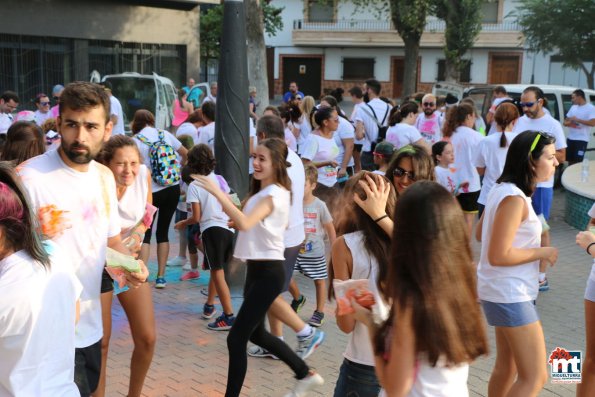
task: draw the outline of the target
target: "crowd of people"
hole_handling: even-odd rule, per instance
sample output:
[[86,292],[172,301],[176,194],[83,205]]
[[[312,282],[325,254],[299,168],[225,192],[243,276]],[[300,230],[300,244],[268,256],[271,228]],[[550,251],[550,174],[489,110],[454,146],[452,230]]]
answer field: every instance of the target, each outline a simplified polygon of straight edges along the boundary
[[[155,128],[155,116],[148,110],[138,110],[130,124],[131,136],[125,135],[110,86],[79,82],[53,88],[58,101],[55,117],[48,117],[50,101],[44,93],[34,99],[40,113],[19,120],[17,94],[7,91],[0,96],[0,132],[3,136],[0,169],[0,289],[0,396],[26,395],[105,396],[113,295],[117,296],[128,319],[134,344],[127,396],[140,396],[153,358],[157,336],[147,262],[156,244],[157,269],[154,287],[167,288],[167,264],[185,265],[182,281],[199,278],[200,257],[211,274],[202,313],[211,331],[228,331],[229,360],[226,397],[240,396],[248,364],[247,356],[276,358],[288,365],[297,380],[288,397],[306,396],[325,382],[306,361],[324,341],[325,304],[334,303],[337,327],[348,335],[334,396],[466,396],[469,364],[489,351],[486,324],[496,328],[496,362],[487,388],[490,396],[537,396],[547,380],[544,333],[535,304],[539,292],[550,289],[545,269],[557,261],[558,250],[551,246],[547,223],[553,197],[553,173],[566,157],[582,160],[581,144],[567,143],[560,123],[547,114],[546,98],[538,86],[527,87],[517,102],[498,89],[485,126],[472,101],[417,94],[397,105],[381,96],[381,83],[372,79],[349,91],[356,106],[348,116],[335,96],[306,97],[293,81],[282,105],[259,110],[250,88],[250,192],[242,202],[222,175],[215,173],[216,84],[199,107],[192,82],[178,93],[171,132]],[[595,395],[595,330],[595,265],[585,292],[587,344],[579,397]],[[224,273],[233,257],[247,263],[242,307],[234,308]],[[314,282],[317,306],[306,322],[298,314],[306,300],[293,279],[295,270]],[[576,89],[569,117],[571,130],[595,121],[595,113],[584,102],[584,93]],[[577,234],[577,243],[595,258],[595,235],[589,231]],[[173,218],[181,250],[170,260],[169,234]],[[283,323],[297,335],[297,349],[292,351],[283,337]],[[472,237],[482,243],[478,263],[473,262]],[[118,254],[135,264],[135,269],[113,265]],[[589,213],[595,226],[595,206]]]

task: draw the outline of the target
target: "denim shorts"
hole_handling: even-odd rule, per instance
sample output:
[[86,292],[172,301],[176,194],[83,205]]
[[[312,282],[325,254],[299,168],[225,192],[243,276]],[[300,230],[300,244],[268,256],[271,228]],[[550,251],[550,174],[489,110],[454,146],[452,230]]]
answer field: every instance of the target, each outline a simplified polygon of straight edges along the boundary
[[535,301],[531,301],[512,303],[496,303],[482,300],[481,302],[485,316],[489,325],[491,326],[504,327],[520,327],[540,320],[536,308]]
[[344,397],[348,396],[367,397],[376,397],[379,395],[381,388],[375,373],[375,367],[353,362],[344,358],[334,392],[334,397]]

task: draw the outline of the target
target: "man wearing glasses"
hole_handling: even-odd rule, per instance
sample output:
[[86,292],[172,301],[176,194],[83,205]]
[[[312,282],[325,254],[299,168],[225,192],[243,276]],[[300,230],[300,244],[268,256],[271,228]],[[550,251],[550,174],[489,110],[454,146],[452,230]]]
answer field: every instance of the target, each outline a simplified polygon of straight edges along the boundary
[[37,108],[34,118],[36,124],[40,126],[49,118],[51,118],[50,107],[50,101],[48,96],[44,93],[39,93],[36,97],[34,102]]
[[4,91],[0,97],[0,134],[6,134],[8,130],[14,121],[13,116],[17,109],[18,105],[20,101],[18,96],[15,92],[11,91]]
[[437,113],[436,98],[433,94],[425,94],[422,99],[422,107],[423,113],[419,114],[415,123],[415,127],[430,146],[442,139],[442,133],[441,133],[443,121],[438,111]]
[[[534,86],[529,86],[522,92],[520,106],[522,107],[524,114],[518,121],[512,131],[518,133],[528,130],[543,132],[555,138],[556,158],[560,164],[564,162],[566,158],[566,139],[561,124],[548,113],[544,112],[547,105],[547,101],[542,90],[538,87]],[[554,176],[549,181],[538,183],[534,194],[532,197],[532,205],[536,213],[540,218],[544,226],[541,238],[541,246],[546,247],[550,246],[550,237],[547,224],[549,218],[553,196]],[[547,263],[543,261],[540,262],[539,287],[540,292],[549,290],[549,283],[546,276],[546,271]]]

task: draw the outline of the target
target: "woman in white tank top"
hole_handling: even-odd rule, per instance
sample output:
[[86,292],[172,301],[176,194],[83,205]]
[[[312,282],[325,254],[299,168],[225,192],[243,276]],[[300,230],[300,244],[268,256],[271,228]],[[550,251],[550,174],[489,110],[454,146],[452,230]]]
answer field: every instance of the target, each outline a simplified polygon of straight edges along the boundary
[[[331,279],[346,280],[351,279],[355,280],[368,279],[368,291],[373,293],[376,303],[373,310],[382,320],[388,316],[388,307],[381,298],[377,286],[379,273],[386,273],[390,246],[390,238],[376,222],[362,211],[351,198],[356,194],[365,200],[366,194],[359,182],[367,176],[374,178],[372,183],[380,183],[383,178],[363,170],[348,181],[343,192],[343,197],[348,205],[342,206],[342,216],[338,218],[338,233],[342,234],[333,245],[330,272]],[[344,354],[344,359],[334,393],[335,397],[354,395],[362,397],[374,397],[379,395],[380,387],[375,372],[374,356],[367,327],[362,323],[355,320],[353,314],[337,315],[337,326],[350,337]],[[385,213],[393,213],[396,201],[395,189],[387,182],[390,192],[384,208]]]
[[[424,396],[443,397],[468,397],[467,379],[469,363],[479,356],[487,353],[488,343],[477,300],[475,277],[469,238],[466,232],[464,217],[459,205],[447,190],[435,182],[419,181],[412,185],[399,197],[394,214],[394,228],[392,238],[392,252],[386,274],[380,273],[380,291],[385,301],[392,302],[390,317],[379,327],[372,320],[372,312],[352,302],[356,309],[355,318],[365,324],[369,330],[374,354],[377,376],[384,390],[382,395],[420,397]],[[384,197],[374,193],[374,188],[370,188],[373,197]]]
[[540,259],[554,265],[557,259],[557,248],[541,246],[542,227],[531,205],[531,197],[538,182],[546,181],[553,175],[558,164],[555,155],[554,138],[536,131],[526,131],[519,134],[510,144],[502,173],[488,195],[485,210],[478,223],[476,231],[477,239],[482,242],[480,259],[477,270],[479,295],[488,324],[495,327],[497,352],[496,361],[488,386],[488,394],[496,396],[512,395],[527,396],[537,396],[547,380],[546,349],[542,327],[535,306],[535,300],[538,294],[538,277]]
[[[146,207],[152,203],[151,177],[150,172],[142,162],[139,150],[133,139],[124,135],[116,135],[104,144],[99,160],[111,170],[115,178],[118,202],[118,209],[122,226],[121,236],[124,243],[134,252],[138,252],[147,228],[143,223]],[[128,396],[140,396],[146,375],[152,361],[156,339],[153,301],[151,295],[151,288],[147,282],[134,289],[129,289],[116,294],[129,320],[134,346],[130,370],[130,379]],[[114,288],[102,290],[101,299],[104,335],[102,341],[102,365],[100,381],[94,396],[101,397],[105,395],[107,354],[109,347],[109,341],[111,334],[111,308]]]

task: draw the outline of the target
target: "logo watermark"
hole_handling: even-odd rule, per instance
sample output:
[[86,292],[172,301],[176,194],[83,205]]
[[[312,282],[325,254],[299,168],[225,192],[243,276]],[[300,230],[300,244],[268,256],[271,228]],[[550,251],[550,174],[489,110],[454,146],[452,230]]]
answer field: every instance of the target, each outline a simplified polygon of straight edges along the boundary
[[552,383],[581,383],[582,359],[582,351],[568,351],[563,348],[558,347],[552,351],[549,358],[549,362],[551,369],[551,379]]

